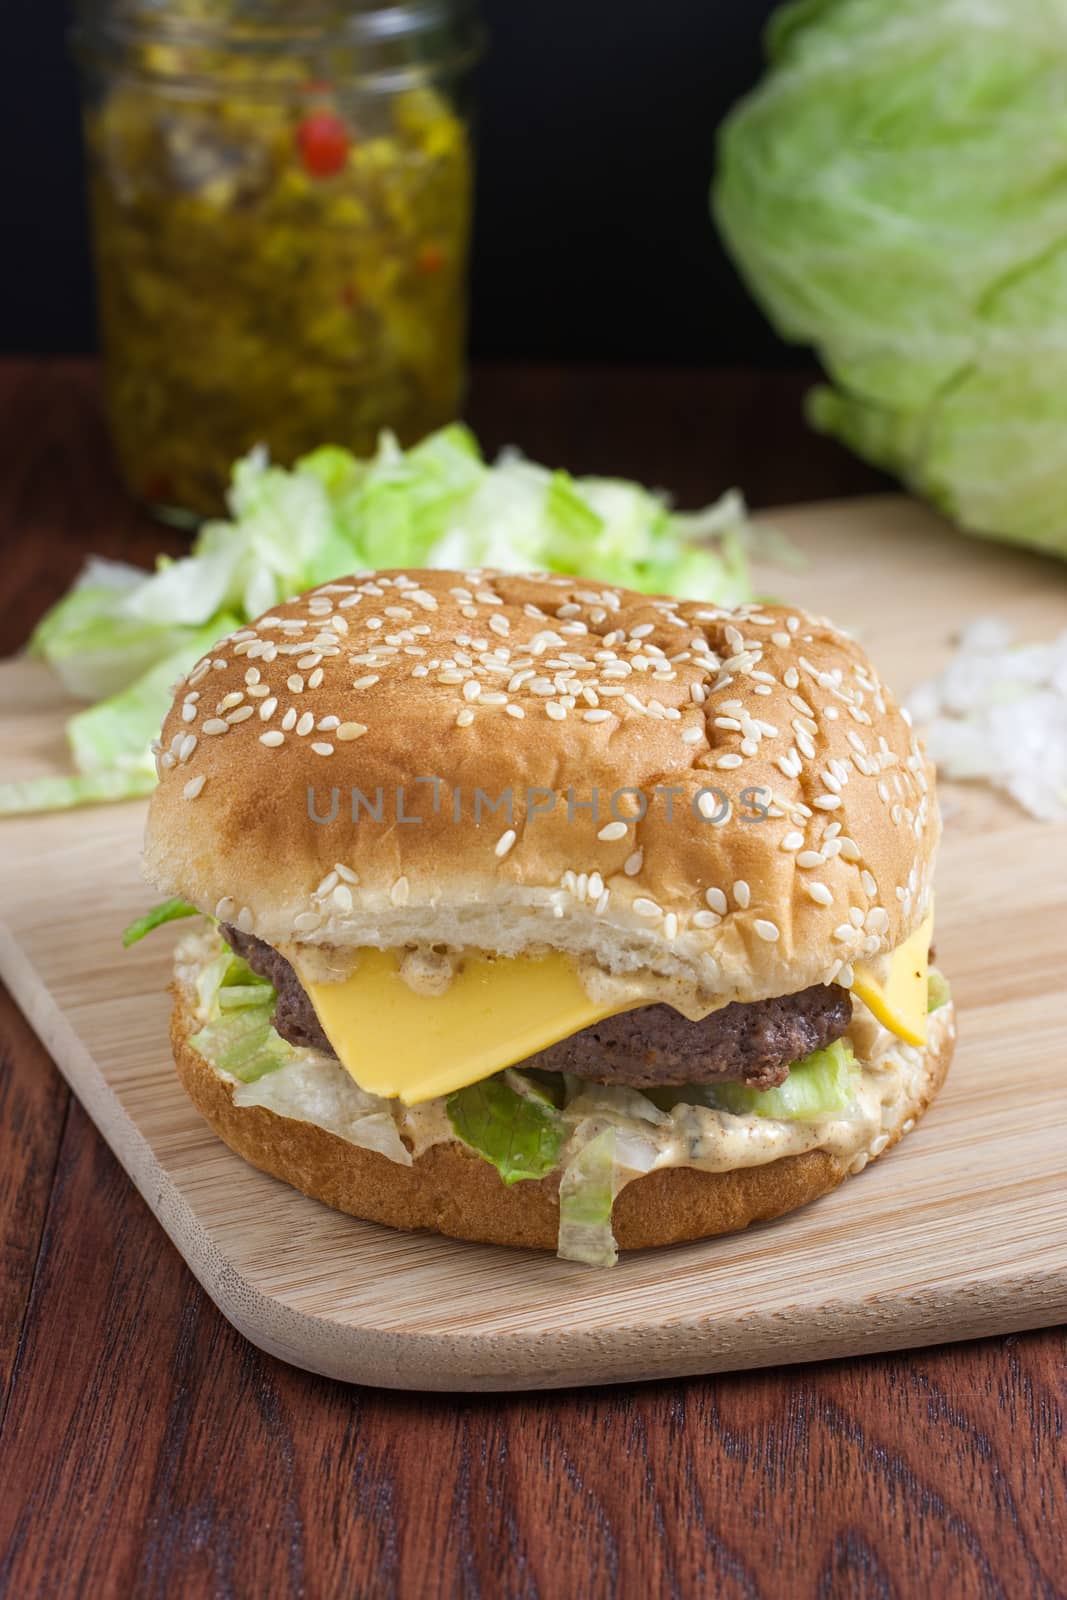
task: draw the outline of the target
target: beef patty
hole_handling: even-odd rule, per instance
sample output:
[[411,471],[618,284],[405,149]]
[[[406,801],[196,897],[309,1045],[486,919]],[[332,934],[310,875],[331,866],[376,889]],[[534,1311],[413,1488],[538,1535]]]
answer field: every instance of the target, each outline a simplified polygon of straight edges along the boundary
[[[850,993],[838,985],[816,985],[794,994],[758,1002],[728,1004],[698,1022],[690,1021],[666,1004],[654,1004],[613,1015],[547,1047],[518,1065],[641,1088],[672,1084],[738,1081],[760,1089],[772,1088],[787,1079],[789,1064],[843,1036],[851,1019],[852,1006]],[[226,924],[221,931],[233,950],[277,989],[274,1027],[288,1042],[334,1054],[310,1001],[290,963],[273,947]]]

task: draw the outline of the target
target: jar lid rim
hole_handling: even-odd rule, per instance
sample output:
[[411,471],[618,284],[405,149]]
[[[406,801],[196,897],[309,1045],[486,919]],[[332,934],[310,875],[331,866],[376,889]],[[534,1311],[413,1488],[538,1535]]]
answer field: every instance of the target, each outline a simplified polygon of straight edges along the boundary
[[340,17],[337,6],[325,0],[321,6],[308,11],[299,21],[243,20],[236,17],[217,23],[177,16],[159,0],[116,0],[109,11],[102,11],[97,0],[79,0],[73,32],[79,42],[94,33],[123,43],[150,37],[161,42],[192,45],[227,42],[239,48],[309,42],[383,43],[445,24],[477,24],[477,0],[378,0],[355,7]]

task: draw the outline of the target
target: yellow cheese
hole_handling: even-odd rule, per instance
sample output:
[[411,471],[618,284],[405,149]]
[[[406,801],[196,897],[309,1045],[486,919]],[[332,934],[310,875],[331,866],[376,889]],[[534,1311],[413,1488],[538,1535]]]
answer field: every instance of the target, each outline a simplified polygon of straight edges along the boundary
[[927,981],[928,955],[933,923],[932,913],[915,932],[890,955],[887,977],[881,981],[871,968],[859,962],[854,967],[853,992],[864,1002],[883,1025],[907,1043],[920,1046],[926,1044],[928,998]]
[[445,993],[430,995],[414,992],[399,974],[397,953],[366,949],[351,977],[342,983],[304,983],[323,1028],[341,1063],[363,1090],[413,1104],[466,1087],[619,1010],[619,1005],[597,1005],[588,997],[571,962],[559,954],[508,959],[475,956],[466,958]]
[[[416,1104],[473,1084],[628,1006],[593,1002],[586,992],[571,961],[559,953],[509,959],[469,955],[443,994],[416,993],[400,976],[398,952],[365,949],[352,976],[340,982],[303,981],[325,1033],[343,1066],[364,1091]],[[884,980],[863,963],[855,965],[853,990],[887,1028],[909,1043],[921,1045],[926,1042],[927,968],[932,916],[891,955]]]

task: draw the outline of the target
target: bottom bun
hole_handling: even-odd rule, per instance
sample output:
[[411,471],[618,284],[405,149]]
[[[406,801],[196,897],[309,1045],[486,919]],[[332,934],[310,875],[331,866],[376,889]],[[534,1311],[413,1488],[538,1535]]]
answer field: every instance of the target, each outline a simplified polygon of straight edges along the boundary
[[[470,1241],[555,1251],[559,1225],[558,1176],[506,1186],[490,1164],[458,1141],[433,1145],[406,1167],[317,1126],[259,1106],[239,1107],[233,1103],[232,1087],[188,1042],[200,1025],[179,988],[172,1017],[171,1038],[179,1079],[200,1113],[228,1146],[252,1165],[343,1213],[403,1230],[427,1230]],[[774,1219],[828,1193],[875,1155],[841,1157],[816,1149],[763,1164],[715,1174],[690,1168],[663,1168],[629,1182],[616,1197],[612,1229],[621,1250],[657,1247],[740,1230],[752,1223]],[[877,1141],[879,1154],[892,1147],[923,1114],[945,1080],[955,1044],[954,1017],[950,1016],[911,1096],[902,1096]]]

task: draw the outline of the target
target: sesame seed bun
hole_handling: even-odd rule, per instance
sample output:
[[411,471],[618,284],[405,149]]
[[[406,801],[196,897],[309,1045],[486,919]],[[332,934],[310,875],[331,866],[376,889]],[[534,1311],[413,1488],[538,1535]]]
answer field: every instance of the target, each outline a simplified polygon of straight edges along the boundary
[[[180,684],[156,751],[161,781],[151,804],[144,862],[153,883],[277,947],[447,945],[511,954],[544,944],[572,952],[616,973],[656,973],[725,998],[760,1000],[833,980],[852,962],[896,947],[926,916],[938,826],[931,771],[903,714],[856,643],[830,624],[785,607],[752,605],[733,611],[560,577],[413,570],[360,575],[315,589],[226,638]],[[381,812],[351,821],[353,790]],[[474,819],[478,789],[500,806]]]
[[[556,1249],[559,1225],[558,1176],[506,1186],[491,1165],[458,1141],[434,1144],[406,1167],[354,1144],[314,1124],[278,1114],[262,1106],[235,1106],[232,1083],[220,1076],[188,1042],[198,1027],[190,988],[177,984],[170,1034],[179,1078],[199,1112],[229,1147],[254,1166],[343,1213],[401,1229],[424,1229],[471,1241],[546,1250]],[[819,1148],[764,1164],[714,1174],[689,1168],[665,1168],[629,1182],[618,1194],[613,1209],[613,1230],[620,1249],[648,1248],[722,1234],[778,1217],[826,1194],[894,1145],[920,1119],[945,1079],[955,1044],[955,1018],[949,1005],[943,1009],[920,1075],[883,1116],[882,1129],[869,1149],[844,1158]]]

